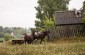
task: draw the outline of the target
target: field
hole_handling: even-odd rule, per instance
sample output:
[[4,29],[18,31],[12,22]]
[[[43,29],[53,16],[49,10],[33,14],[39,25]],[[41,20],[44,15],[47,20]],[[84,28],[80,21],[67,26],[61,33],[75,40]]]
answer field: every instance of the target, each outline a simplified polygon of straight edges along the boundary
[[52,41],[48,42],[43,42],[42,44],[36,43],[38,44],[28,44],[24,45],[26,44],[18,45],[11,45],[11,42],[9,41],[5,43],[1,43],[0,46],[0,55],[85,55],[85,37],[79,37],[75,38],[60,38],[55,41],[50,42]]

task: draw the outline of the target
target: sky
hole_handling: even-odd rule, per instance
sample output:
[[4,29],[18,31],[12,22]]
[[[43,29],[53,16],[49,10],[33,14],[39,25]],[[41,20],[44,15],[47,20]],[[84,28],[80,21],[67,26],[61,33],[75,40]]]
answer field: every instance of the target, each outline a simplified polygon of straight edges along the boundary
[[69,3],[69,10],[71,10],[75,8],[78,10],[83,6],[83,3],[81,2],[85,1],[85,0],[71,0]]
[[[20,27],[25,28],[36,27],[34,26],[34,22],[36,19],[36,11],[34,7],[38,5],[37,2],[39,0],[0,0],[0,26],[7,27]],[[71,0],[69,3],[71,4],[67,6],[69,6],[69,10],[74,9],[72,8],[76,8],[78,11],[82,6],[82,2],[85,0]]]

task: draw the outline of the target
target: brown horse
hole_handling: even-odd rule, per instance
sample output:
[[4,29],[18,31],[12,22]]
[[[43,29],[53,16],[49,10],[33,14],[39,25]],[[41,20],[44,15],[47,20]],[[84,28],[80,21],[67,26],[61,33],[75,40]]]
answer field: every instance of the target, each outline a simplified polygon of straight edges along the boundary
[[50,31],[43,31],[41,32],[37,32],[37,34],[34,33],[36,32],[32,32],[33,40],[37,39],[38,41],[40,38],[41,41],[40,42],[41,44],[43,40],[44,42],[45,37],[48,36],[48,41],[49,39],[49,35]]
[[26,43],[31,44],[33,40],[33,36],[31,35],[27,35],[26,33],[22,35],[24,35],[24,39],[25,45]]
[[35,39],[40,40],[42,40],[40,42],[41,44],[43,40],[44,42],[44,40],[47,35],[49,40],[49,35],[50,31],[47,31],[37,32],[37,34],[35,34],[35,30],[34,32],[33,30],[31,35],[27,35],[26,33],[22,35],[25,35],[24,38],[25,45],[27,41],[28,44],[34,43],[33,42]]

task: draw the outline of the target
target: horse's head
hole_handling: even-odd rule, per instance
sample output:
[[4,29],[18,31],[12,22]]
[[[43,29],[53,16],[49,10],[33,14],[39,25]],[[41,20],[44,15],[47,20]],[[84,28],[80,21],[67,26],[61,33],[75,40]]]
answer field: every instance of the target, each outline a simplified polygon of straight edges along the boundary
[[35,31],[32,31],[31,35],[34,36],[35,36]]

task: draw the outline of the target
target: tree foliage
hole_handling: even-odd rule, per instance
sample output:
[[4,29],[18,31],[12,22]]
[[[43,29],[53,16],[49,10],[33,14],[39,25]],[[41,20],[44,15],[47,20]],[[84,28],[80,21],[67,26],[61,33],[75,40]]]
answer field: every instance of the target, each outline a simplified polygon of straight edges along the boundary
[[[66,10],[68,9],[67,5],[69,2],[69,0],[38,0],[38,6],[34,8],[37,10],[36,18],[40,20],[41,21],[35,21],[35,26],[38,27],[43,27],[45,25],[43,20],[47,20],[45,17],[49,18],[48,19],[53,21],[54,22],[54,20],[53,20],[55,11],[59,11]],[[49,23],[50,23],[50,22],[49,21]]]
[[0,32],[3,32],[3,28],[4,27],[0,26]]
[[[18,38],[24,37],[23,36],[23,34],[26,33],[30,33],[30,32],[29,28],[28,31],[26,28],[16,27],[4,27],[4,29],[1,25],[0,28],[0,38],[4,38],[3,37],[6,38],[10,37],[8,36],[11,35],[12,32],[14,35],[13,37]],[[4,36],[5,36],[6,37],[4,37]]]
[[53,20],[52,21],[53,18],[48,19],[46,16],[44,22],[43,20],[44,24],[44,27],[53,27],[55,24]]
[[[83,14],[82,22],[85,24],[85,13],[84,11]],[[83,10],[85,11],[85,0],[83,3]]]
[[84,18],[83,16],[82,21],[85,25],[85,12],[83,12]]
[[38,27],[36,28],[41,27],[41,21],[37,20],[35,20],[35,26]]
[[85,9],[85,0],[83,3],[83,9]]

